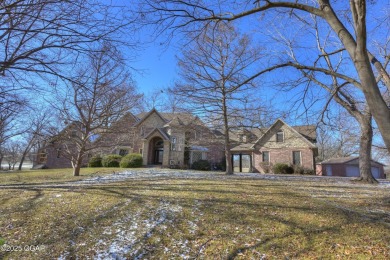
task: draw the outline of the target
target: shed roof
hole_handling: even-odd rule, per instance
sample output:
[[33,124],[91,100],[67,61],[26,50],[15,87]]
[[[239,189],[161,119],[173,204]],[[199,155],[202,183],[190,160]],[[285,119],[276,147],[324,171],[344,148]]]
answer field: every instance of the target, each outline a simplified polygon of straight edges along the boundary
[[[350,162],[356,160],[360,159],[359,158],[358,156],[351,156],[347,157],[331,158],[329,159],[319,163],[317,164],[342,164]],[[370,161],[377,163],[378,164],[385,165],[377,161],[373,160]]]

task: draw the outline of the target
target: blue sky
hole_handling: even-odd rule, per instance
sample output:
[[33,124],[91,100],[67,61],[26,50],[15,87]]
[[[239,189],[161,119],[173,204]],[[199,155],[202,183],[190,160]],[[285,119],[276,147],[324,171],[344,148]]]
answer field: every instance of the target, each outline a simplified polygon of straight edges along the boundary
[[157,43],[145,45],[145,49],[140,52],[137,60],[130,63],[139,71],[134,72],[134,76],[138,86],[138,90],[146,94],[151,92],[155,89],[158,89],[167,87],[174,82],[177,74],[175,54],[174,47],[170,47],[168,48],[161,46]]

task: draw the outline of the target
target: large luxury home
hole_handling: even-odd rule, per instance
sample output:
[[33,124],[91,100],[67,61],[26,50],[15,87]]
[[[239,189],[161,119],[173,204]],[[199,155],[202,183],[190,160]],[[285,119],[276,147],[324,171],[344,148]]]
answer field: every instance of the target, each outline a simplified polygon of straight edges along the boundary
[[[128,113],[112,126],[113,131],[101,133],[94,141],[103,144],[93,153],[102,155],[113,153],[123,155],[130,153],[138,153],[142,155],[144,165],[160,165],[164,167],[189,167],[198,160],[207,160],[215,167],[221,164],[225,155],[224,151],[223,136],[221,132],[208,127],[197,117],[188,113],[161,113],[154,109],[149,112],[136,115]],[[281,120],[277,120],[272,126],[267,129],[256,128],[235,130],[230,132],[232,159],[235,172],[266,172],[270,165],[277,163],[285,163],[291,165],[297,165],[314,170],[317,152],[316,141],[316,132],[314,126],[290,126]],[[48,145],[38,152],[35,164],[44,165],[49,168],[71,167],[69,160],[61,156],[61,144],[54,139]]]

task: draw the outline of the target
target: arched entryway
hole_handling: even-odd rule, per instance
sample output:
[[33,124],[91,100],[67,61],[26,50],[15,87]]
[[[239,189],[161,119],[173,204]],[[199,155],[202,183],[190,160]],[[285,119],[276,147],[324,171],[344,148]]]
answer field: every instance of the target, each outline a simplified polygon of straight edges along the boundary
[[164,146],[164,142],[162,138],[158,137],[154,137],[150,142],[149,150],[149,154],[151,155],[150,159],[150,163],[155,165],[159,165],[163,164]]

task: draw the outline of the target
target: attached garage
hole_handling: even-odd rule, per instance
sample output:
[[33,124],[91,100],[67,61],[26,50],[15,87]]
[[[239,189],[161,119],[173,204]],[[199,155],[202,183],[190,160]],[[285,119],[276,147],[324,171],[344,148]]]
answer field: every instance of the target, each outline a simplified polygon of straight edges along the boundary
[[[360,177],[359,166],[359,157],[343,157],[341,158],[335,158],[327,160],[316,165],[316,175],[329,176],[352,177]],[[384,169],[384,165],[376,161],[372,160],[371,163],[371,170],[374,178],[379,179],[385,179]]]

